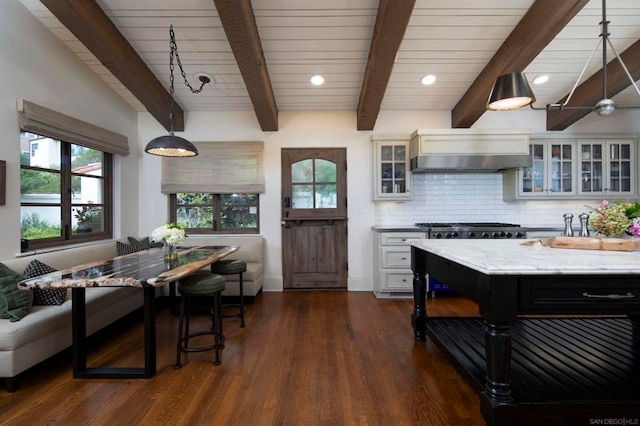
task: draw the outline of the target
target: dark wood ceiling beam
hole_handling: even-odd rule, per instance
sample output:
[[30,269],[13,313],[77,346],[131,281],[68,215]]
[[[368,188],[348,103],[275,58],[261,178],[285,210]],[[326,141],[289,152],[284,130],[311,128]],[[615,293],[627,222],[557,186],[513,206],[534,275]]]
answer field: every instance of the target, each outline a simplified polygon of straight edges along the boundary
[[357,110],[357,130],[373,130],[392,71],[397,52],[404,37],[406,29],[414,8],[415,0],[380,0],[374,31],[371,42],[367,65],[359,98]]
[[[168,130],[171,128],[170,119],[170,95],[167,90],[151,71],[109,18],[94,0],[40,0],[65,27],[71,31],[74,35],[146,108],[150,114]],[[178,104],[174,104],[174,122],[173,129],[177,131],[184,131],[184,112]],[[167,30],[167,56],[169,52],[169,35]]]
[[266,63],[253,11],[250,0],[213,0],[232,50],[241,73],[254,108],[255,113],[263,131],[278,131],[278,112]]
[[495,79],[502,74],[513,72],[521,72],[554,38],[575,15],[587,4],[589,0],[536,0],[529,10],[508,37],[453,109],[451,117],[452,128],[470,128],[486,110],[486,103]]
[[[603,99],[603,72],[602,68],[577,87],[568,106],[595,106],[597,102]],[[564,110],[547,110],[547,130],[558,131],[565,129],[590,113],[591,110],[579,109],[581,110],[562,109]],[[616,57],[607,64],[607,97],[611,98],[632,84]],[[619,55],[623,61],[635,82],[640,79],[640,39]],[[562,104],[568,95],[556,103]],[[638,104],[640,105],[640,98]]]

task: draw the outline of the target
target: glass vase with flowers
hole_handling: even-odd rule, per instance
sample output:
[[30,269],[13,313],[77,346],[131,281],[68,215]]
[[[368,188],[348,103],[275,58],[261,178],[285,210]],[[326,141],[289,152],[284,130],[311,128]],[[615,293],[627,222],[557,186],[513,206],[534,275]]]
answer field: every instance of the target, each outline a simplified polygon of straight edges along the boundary
[[186,239],[186,233],[183,227],[175,223],[168,223],[157,228],[152,232],[150,237],[152,241],[162,243],[164,247],[164,260],[169,261],[177,259],[177,245]]

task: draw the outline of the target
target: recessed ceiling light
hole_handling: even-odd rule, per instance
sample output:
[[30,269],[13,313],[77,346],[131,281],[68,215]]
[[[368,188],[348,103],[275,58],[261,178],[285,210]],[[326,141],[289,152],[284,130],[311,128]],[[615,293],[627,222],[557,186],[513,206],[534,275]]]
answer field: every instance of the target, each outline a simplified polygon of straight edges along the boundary
[[435,75],[430,74],[422,77],[420,81],[422,85],[429,85],[433,84],[436,80],[436,79]]
[[315,75],[310,78],[311,85],[312,84],[316,86],[320,86],[320,85],[324,84],[325,80],[323,76],[319,75]]
[[546,83],[549,79],[549,76],[547,75],[542,75],[537,77],[533,80],[533,83],[537,85],[538,85]]

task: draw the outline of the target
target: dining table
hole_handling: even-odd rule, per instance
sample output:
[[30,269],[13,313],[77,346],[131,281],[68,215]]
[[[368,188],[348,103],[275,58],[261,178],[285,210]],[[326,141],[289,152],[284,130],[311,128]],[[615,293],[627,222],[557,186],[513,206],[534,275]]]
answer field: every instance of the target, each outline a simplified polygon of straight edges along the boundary
[[[177,248],[177,256],[167,259],[162,248],[153,248],[104,260],[87,263],[22,281],[18,285],[21,290],[64,288],[70,288],[72,295],[72,344],[73,374],[74,378],[106,378],[117,379],[150,378],[156,373],[156,331],[155,326],[156,304],[156,290],[168,284],[173,284],[186,277],[239,250],[240,246],[186,246]],[[86,331],[86,314],[85,291],[99,287],[125,287],[141,289],[143,294],[144,342],[144,367],[87,367],[88,342]]]

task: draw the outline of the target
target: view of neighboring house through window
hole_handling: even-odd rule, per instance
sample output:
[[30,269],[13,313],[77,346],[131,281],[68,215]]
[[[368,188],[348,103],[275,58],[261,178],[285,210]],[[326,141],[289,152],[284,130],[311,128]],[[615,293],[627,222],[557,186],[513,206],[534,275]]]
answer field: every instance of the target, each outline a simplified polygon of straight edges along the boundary
[[20,140],[21,156],[20,160],[21,168],[21,228],[24,239],[28,240],[29,248],[35,248],[74,242],[106,238],[111,236],[111,173],[112,155],[98,150],[23,131]]
[[258,194],[221,194],[199,193],[179,193],[170,195],[171,211],[170,220],[186,227],[189,233],[259,233],[259,225]]

